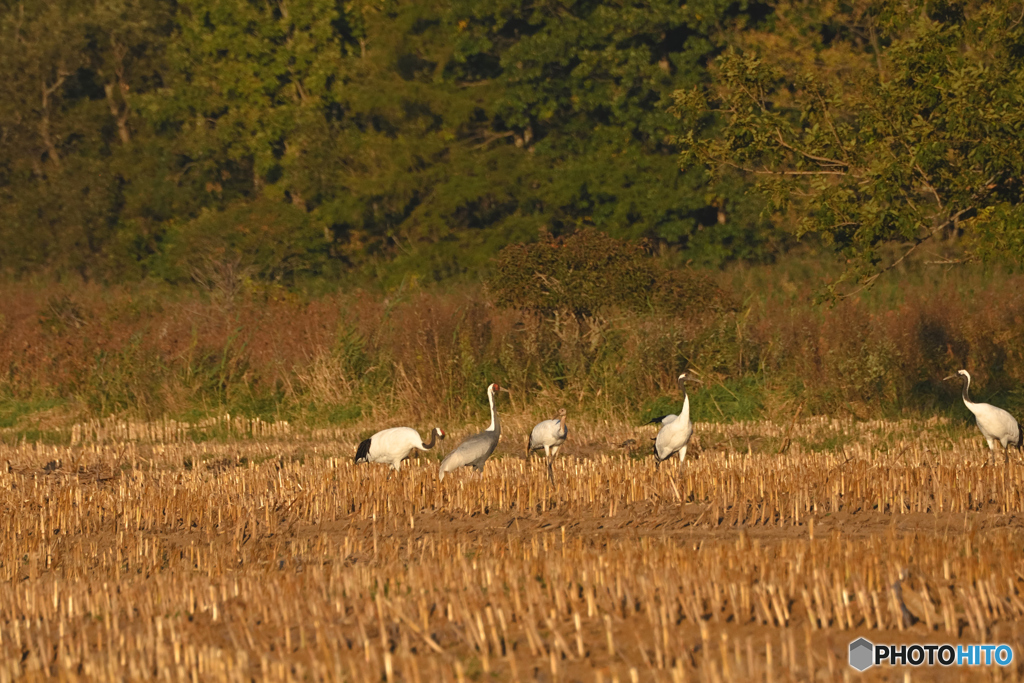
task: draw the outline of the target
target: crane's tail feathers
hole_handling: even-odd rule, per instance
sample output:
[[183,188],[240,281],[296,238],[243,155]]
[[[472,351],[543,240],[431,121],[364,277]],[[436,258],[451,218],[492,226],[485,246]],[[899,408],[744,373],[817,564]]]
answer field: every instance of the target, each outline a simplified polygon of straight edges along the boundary
[[1024,450],[1024,430],[1018,425],[1018,438],[1016,444],[1015,444],[1018,451]]
[[354,462],[358,463],[367,461],[371,444],[371,439],[367,439],[362,442],[358,446]]
[[660,424],[665,417],[667,417],[667,414],[659,416],[653,418],[645,424]]

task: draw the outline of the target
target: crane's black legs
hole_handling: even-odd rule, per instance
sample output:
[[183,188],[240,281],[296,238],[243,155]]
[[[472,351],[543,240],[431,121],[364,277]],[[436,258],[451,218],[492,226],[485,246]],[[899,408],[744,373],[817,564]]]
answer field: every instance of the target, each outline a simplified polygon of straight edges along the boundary
[[550,480],[553,487],[555,483],[553,473],[552,460],[551,457],[547,458],[547,467]]

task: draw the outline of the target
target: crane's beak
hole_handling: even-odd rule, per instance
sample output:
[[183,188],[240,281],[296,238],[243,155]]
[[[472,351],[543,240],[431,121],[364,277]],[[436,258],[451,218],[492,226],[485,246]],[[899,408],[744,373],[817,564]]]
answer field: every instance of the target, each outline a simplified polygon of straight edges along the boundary
[[502,387],[499,387],[499,391],[511,394],[510,390],[506,388]]
[[944,381],[957,378],[959,376],[955,374],[953,375],[948,376],[942,379]]

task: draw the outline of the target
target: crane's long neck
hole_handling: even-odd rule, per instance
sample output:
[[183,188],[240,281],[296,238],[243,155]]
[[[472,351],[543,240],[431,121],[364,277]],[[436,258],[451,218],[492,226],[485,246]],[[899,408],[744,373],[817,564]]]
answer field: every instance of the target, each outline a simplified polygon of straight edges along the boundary
[[490,431],[500,433],[500,422],[496,408],[495,402],[495,398],[493,389],[489,388],[488,395],[491,413],[491,422],[486,431]]
[[967,376],[962,376],[963,379],[962,396],[964,402],[969,408],[972,404],[969,398],[969,389],[970,379],[969,375]]
[[563,439],[567,437],[567,428],[566,419],[564,416],[559,418],[559,424],[558,437]]
[[437,434],[436,429],[431,429],[430,441],[422,444],[424,450],[428,450],[432,449],[435,445],[436,439]]
[[682,388],[684,395],[684,400],[682,408],[678,418],[677,418],[681,425],[689,422],[690,408],[689,398],[684,384]]

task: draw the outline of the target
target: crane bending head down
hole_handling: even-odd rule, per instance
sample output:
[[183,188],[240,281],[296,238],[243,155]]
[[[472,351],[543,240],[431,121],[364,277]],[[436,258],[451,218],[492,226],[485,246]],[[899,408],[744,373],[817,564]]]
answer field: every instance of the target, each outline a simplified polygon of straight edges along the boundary
[[408,427],[397,427],[380,431],[359,444],[354,460],[356,464],[367,462],[387,464],[395,471],[400,471],[402,461],[410,457],[417,450],[427,451],[433,449],[437,439],[443,440],[447,434],[440,428],[436,427],[431,430],[429,442],[421,440],[416,430]]
[[567,412],[565,408],[560,408],[556,418],[542,421],[534,427],[527,441],[527,458],[531,451],[543,449],[545,453],[545,460],[548,467],[549,477],[554,485],[554,480],[552,464],[552,458],[556,457],[559,449],[566,440],[568,435],[566,420]]

